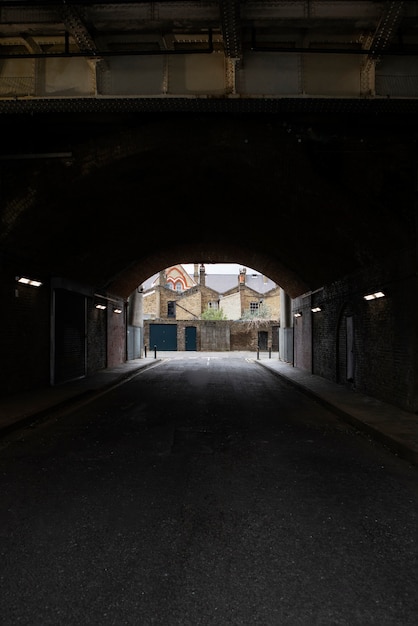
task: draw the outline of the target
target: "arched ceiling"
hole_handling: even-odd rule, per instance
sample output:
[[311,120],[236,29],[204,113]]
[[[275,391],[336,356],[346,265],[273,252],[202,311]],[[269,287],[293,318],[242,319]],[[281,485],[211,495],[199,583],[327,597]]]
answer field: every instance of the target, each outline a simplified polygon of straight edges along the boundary
[[6,0],[0,5],[0,192],[1,206],[0,257],[5,271],[69,279],[124,298],[153,273],[178,262],[236,262],[261,271],[295,297],[408,249],[416,250],[418,103],[415,63],[418,58],[418,3],[365,0],[271,0],[261,3],[251,0],[176,0],[112,2]]
[[[7,119],[9,127],[25,130],[21,137],[12,137],[12,145],[20,151],[0,161],[2,176],[2,226],[1,241],[3,257],[27,272],[70,278],[125,297],[154,272],[177,262],[238,262],[265,273],[294,297],[414,245],[416,208],[417,128],[404,124],[340,118],[287,118],[267,114],[210,115],[161,114],[148,116],[34,116]],[[3,119],[2,130],[7,133],[7,125]]]

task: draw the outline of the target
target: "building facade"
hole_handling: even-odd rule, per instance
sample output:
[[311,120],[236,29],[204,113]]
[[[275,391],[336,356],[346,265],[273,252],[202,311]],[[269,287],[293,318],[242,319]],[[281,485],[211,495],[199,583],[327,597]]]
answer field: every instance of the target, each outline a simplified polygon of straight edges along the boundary
[[188,274],[182,265],[178,265],[170,267],[151,278],[143,287],[144,349],[215,351],[244,350],[278,350],[278,331],[280,315],[280,288],[269,279],[258,274],[247,275],[246,268],[240,269],[239,275],[207,274],[203,264],[194,264],[194,276]]

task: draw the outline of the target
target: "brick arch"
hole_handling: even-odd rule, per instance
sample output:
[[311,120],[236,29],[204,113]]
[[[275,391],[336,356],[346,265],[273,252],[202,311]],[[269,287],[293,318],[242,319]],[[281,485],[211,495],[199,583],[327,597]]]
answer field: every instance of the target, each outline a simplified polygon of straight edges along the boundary
[[125,270],[105,286],[111,292],[122,294],[126,297],[139,285],[153,275],[165,268],[178,263],[236,263],[253,268],[277,283],[290,295],[305,292],[309,289],[305,282],[289,268],[258,250],[239,246],[226,241],[221,243],[204,244],[194,242],[180,246],[162,249],[156,254],[141,259],[135,264]]
[[[29,122],[43,127],[52,142],[57,127],[72,147],[71,160],[2,162],[3,227],[1,244],[5,259],[14,259],[20,251],[22,272],[28,264],[42,276],[60,276],[90,284],[97,290],[106,290],[125,298],[143,281],[163,268],[181,262],[236,262],[258,270],[279,284],[293,298],[348,274],[387,255],[390,250],[409,248],[414,237],[414,190],[411,172],[416,173],[416,146],[409,136],[399,136],[397,141],[382,140],[376,131],[369,139],[365,127],[360,134],[336,127],[337,139],[307,132],[306,124],[292,128],[277,116],[192,115],[97,119],[93,124],[80,117]],[[388,166],[396,161],[396,172]]]

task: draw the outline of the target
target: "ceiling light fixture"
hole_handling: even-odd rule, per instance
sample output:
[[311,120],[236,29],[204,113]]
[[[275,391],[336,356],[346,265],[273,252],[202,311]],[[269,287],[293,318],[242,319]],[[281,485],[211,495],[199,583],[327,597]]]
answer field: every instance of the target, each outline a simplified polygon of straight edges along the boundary
[[294,317],[300,317],[302,316],[302,312],[296,312],[294,315]]
[[96,303],[95,308],[103,310],[106,309],[106,305],[102,304],[97,304]]
[[371,294],[365,295],[364,298],[366,300],[371,300],[381,298],[385,296],[385,295],[382,291],[378,291]]
[[32,279],[25,277],[16,277],[17,282],[31,286],[36,287],[40,287],[42,284],[42,282],[37,280]]
[[318,312],[320,312],[322,310],[321,307],[317,306],[312,308],[311,307],[311,311],[315,313]]
[[122,313],[122,309],[120,308],[114,308],[113,311],[114,313],[118,314]]

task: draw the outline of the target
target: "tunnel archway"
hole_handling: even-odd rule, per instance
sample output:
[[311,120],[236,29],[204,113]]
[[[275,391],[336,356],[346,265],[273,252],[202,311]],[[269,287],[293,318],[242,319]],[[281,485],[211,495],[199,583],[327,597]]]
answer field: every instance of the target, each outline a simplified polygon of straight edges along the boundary
[[200,242],[159,250],[158,254],[152,255],[146,258],[138,260],[134,265],[124,270],[120,275],[113,278],[106,287],[111,292],[116,291],[128,295],[139,285],[151,276],[168,267],[180,263],[237,263],[247,267],[251,267],[269,278],[290,293],[297,291],[302,292],[308,289],[307,285],[287,267],[276,260],[267,256],[263,252],[226,242],[203,243]]
[[[66,284],[69,289],[81,289],[90,303],[95,294],[125,301],[146,278],[177,262],[235,262],[256,269],[280,285],[292,300],[292,307],[307,308],[300,326],[304,335],[295,361],[307,368],[314,360],[318,373],[335,378],[335,344],[329,345],[334,310],[346,297],[362,298],[362,292],[368,285],[400,281],[395,303],[383,303],[380,315],[373,316],[375,344],[362,352],[355,384],[385,400],[397,396],[402,407],[416,406],[415,362],[416,338],[413,319],[401,317],[409,306],[416,266],[416,173],[418,169],[416,143],[416,120],[370,117],[349,120],[327,116],[227,115],[118,115],[94,116],[80,114],[25,117],[14,147],[17,157],[0,160],[3,204],[0,238],[3,277],[2,296],[16,311],[16,317],[30,329],[35,324],[31,306],[26,312],[15,296],[15,276],[30,273],[47,285]],[[109,328],[98,339],[101,353],[91,354],[87,369],[112,364],[124,359],[122,323],[109,316]],[[44,351],[49,339],[50,297],[45,288],[39,295],[38,309],[43,314],[36,355],[32,355],[33,385],[45,380],[50,368],[50,354]],[[373,354],[384,355],[385,376],[390,376],[400,344],[404,352],[402,385],[395,388],[371,379]],[[312,295],[326,286],[326,313],[315,322],[313,339],[308,322]],[[5,354],[16,354],[19,364],[26,357],[27,346],[19,328],[4,338]],[[369,312],[363,308],[355,329],[370,328]],[[20,373],[12,371],[7,386],[19,388]],[[386,333],[390,344],[379,345]],[[91,316],[91,328],[96,331],[95,317]],[[115,344],[107,338],[113,334],[118,338]],[[313,359],[310,350],[311,342],[316,347]],[[368,342],[365,331],[359,341]],[[117,346],[110,355],[108,346]]]
[[293,297],[318,287],[410,245],[415,233],[414,202],[416,167],[415,139],[409,128],[388,126],[386,119],[365,119],[341,126],[341,119],[262,115],[213,115],[87,116],[80,114],[73,117],[67,115],[37,116],[22,120],[22,149],[42,137],[38,150],[69,149],[66,157],[2,161],[4,208],[1,241],[5,257],[17,261],[23,271],[28,264],[41,274],[66,276],[125,297],[144,279],[168,265],[178,262],[238,262],[254,268],[274,279]]

